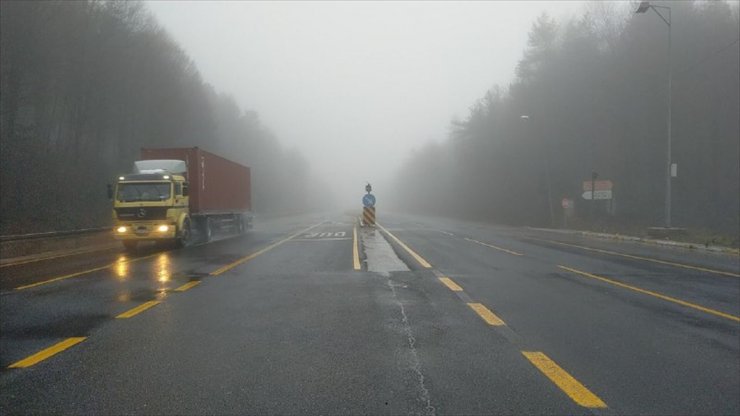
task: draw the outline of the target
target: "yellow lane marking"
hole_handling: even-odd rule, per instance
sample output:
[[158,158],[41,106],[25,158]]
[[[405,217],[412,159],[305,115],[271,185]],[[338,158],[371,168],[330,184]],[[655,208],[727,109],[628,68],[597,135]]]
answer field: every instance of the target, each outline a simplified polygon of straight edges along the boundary
[[159,252],[153,254],[123,261],[118,261],[105,266],[99,267],[61,276],[35,283],[21,286],[15,288],[14,290],[22,290],[39,286],[63,280],[87,274],[97,271],[104,270],[109,268],[139,261],[156,256],[158,256],[167,252]]
[[523,355],[539,370],[574,401],[581,406],[589,408],[606,408],[607,406],[602,400],[564,370],[542,352],[536,352],[522,351]]
[[355,271],[359,271],[361,270],[361,266],[359,258],[358,242],[356,225],[354,226],[353,227],[353,267]]
[[463,288],[461,287],[448,277],[439,277],[439,280],[452,291],[463,291]]
[[121,319],[126,318],[130,318],[146,310],[155,306],[161,302],[159,301],[149,301],[142,304],[127,311],[116,316],[116,318]]
[[632,259],[645,261],[678,267],[688,269],[711,273],[734,277],[740,277],[740,274],[732,272],[710,269],[702,267],[656,259],[628,254],[607,250],[588,247],[572,244],[551,240],[539,240],[557,244],[577,248],[589,251],[618,256]]
[[55,259],[74,256],[76,255],[87,254],[95,252],[111,250],[116,247],[111,246],[109,247],[102,247],[104,248],[97,247],[92,249],[73,251],[68,252],[61,254],[46,256],[35,258],[0,264],[0,268],[7,267],[15,266]]
[[201,283],[202,282],[195,280],[197,281],[191,281],[175,289],[175,291],[182,292],[186,291],[191,288]]
[[65,340],[45,349],[17,362],[12,364],[7,368],[24,368],[32,366],[77,344],[85,340],[88,337],[73,337]]
[[510,250],[490,244],[486,243],[476,240],[468,238],[465,238],[465,240],[479,244],[488,247],[517,256],[523,256],[523,253],[521,253]]
[[415,252],[409,247],[394,235],[391,233],[384,227],[378,223],[375,224],[379,227],[399,244],[403,248],[424,268],[431,268],[432,266],[423,258]]
[[322,222],[315,224],[289,236],[260,250],[256,252],[241,258],[214,271],[209,273],[212,276],[217,276],[224,273],[265,253],[282,244],[322,224],[323,224],[323,220]]
[[595,279],[621,287],[658,298],[667,301],[671,302],[710,314],[738,322],[740,322],[740,316],[737,316],[722,312],[699,305],[668,296],[662,294],[637,287],[604,277],[585,272],[564,266],[558,265],[559,268],[587,277]]
[[497,316],[490,310],[482,304],[478,303],[467,303],[467,305],[477,313],[484,321],[490,325],[495,326],[502,326],[506,325],[504,321]]

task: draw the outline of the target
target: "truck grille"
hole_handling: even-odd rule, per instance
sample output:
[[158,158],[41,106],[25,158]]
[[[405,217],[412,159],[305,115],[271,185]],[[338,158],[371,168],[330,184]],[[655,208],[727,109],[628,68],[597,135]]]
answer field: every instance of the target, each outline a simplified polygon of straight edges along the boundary
[[167,207],[129,207],[125,208],[116,208],[116,213],[119,220],[128,220],[132,221],[139,220],[159,220],[166,219]]

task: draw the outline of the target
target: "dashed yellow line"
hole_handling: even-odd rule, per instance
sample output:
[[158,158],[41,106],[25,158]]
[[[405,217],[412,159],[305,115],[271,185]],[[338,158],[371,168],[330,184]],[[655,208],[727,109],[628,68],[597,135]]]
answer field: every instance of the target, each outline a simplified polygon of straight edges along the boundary
[[201,283],[201,281],[195,280],[196,281],[191,281],[173,290],[180,292],[183,292],[188,290],[193,287]]
[[353,225],[353,268],[356,272],[361,270],[361,265],[359,257],[358,241],[357,234],[357,230],[356,225]]
[[466,303],[472,309],[487,323],[492,326],[502,326],[506,325],[505,322],[496,315],[484,305],[479,303]]
[[69,274],[30,284],[17,287],[13,290],[22,290],[39,286],[63,280],[83,275],[121,265],[139,261],[163,254],[163,252],[159,252],[147,256],[130,259],[123,261],[119,261],[103,266],[79,272]]
[[454,281],[447,277],[439,277],[439,280],[452,291],[460,292],[463,291],[463,288],[454,282]]
[[282,244],[322,224],[323,224],[323,220],[322,222],[315,224],[285,238],[262,249],[256,252],[241,258],[214,271],[209,273],[212,276],[217,276],[224,273],[265,253]]
[[142,312],[155,306],[162,302],[158,301],[149,301],[142,304],[127,311],[116,316],[117,319],[121,319],[130,318]]
[[375,224],[380,228],[386,233],[412,256],[422,267],[427,268],[432,268],[431,264],[429,263],[394,235],[391,233],[384,227],[378,223]]
[[465,240],[478,244],[491,248],[510,254],[518,256],[522,256],[525,254],[514,251],[506,249],[501,247],[486,243],[476,240],[468,238],[465,238]]
[[7,368],[24,368],[32,366],[57,354],[85,340],[88,337],[72,337],[36,353],[26,358],[12,364]]
[[614,280],[575,269],[560,265],[559,268],[587,277],[599,280],[617,286],[628,289],[651,296],[697,310],[710,314],[738,322],[740,322],[740,316],[736,316],[699,305],[675,298],[627,284]]
[[607,250],[594,248],[583,246],[551,240],[543,240],[542,241],[565,246],[577,248],[588,251],[617,256],[638,260],[645,261],[682,268],[733,277],[740,277],[740,274],[726,271],[712,269],[685,264],[662,260],[623,253]]
[[607,406],[602,400],[543,353],[539,352],[522,351],[523,355],[539,370],[574,401],[581,406],[589,408],[606,408]]

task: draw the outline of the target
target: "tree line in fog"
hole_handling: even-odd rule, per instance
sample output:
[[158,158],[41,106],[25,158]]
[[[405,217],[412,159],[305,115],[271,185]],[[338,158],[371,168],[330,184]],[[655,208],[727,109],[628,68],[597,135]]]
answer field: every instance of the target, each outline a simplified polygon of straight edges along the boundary
[[242,110],[230,96],[219,93],[202,80],[194,63],[160,26],[142,3],[121,1],[5,1],[0,4],[0,77],[1,81],[0,110],[0,235],[99,226],[110,223],[111,209],[105,190],[118,174],[129,172],[142,147],[198,147],[250,166],[252,170],[253,208],[259,212],[284,212],[307,206],[306,188],[310,179],[309,165],[298,152],[283,148],[255,112]]
[[[528,46],[516,69],[516,79],[506,88],[494,87],[472,106],[466,119],[452,122],[447,140],[418,149],[398,171],[394,198],[396,207],[408,211],[517,224],[561,226],[564,220],[563,198],[575,201],[573,221],[594,225],[657,226],[663,224],[667,134],[668,26],[652,11],[637,15],[622,4],[596,2],[588,5],[583,16],[559,23],[543,14],[531,27]],[[672,179],[673,226],[707,229],[733,236],[738,234],[740,162],[738,59],[738,9],[724,2],[652,2],[672,8],[672,161],[678,165],[678,176]],[[592,172],[613,183],[613,201],[590,201],[583,199],[583,182],[591,180]]]

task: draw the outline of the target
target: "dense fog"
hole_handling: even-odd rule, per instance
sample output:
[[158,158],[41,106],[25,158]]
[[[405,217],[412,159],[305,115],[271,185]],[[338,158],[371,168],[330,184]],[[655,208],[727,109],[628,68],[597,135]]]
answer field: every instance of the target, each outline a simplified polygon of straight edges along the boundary
[[[653,10],[637,15],[638,2],[381,2],[317,3],[189,2],[7,1],[0,3],[0,211],[0,235],[110,225],[111,211],[104,189],[119,174],[127,172],[141,147],[200,147],[252,167],[254,211],[271,214],[359,208],[366,181],[374,184],[380,210],[392,210],[521,225],[632,229],[665,225],[665,207],[669,48],[668,24]],[[651,2],[671,8],[672,158],[678,173],[672,180],[672,226],[697,228],[731,236],[738,235],[740,205],[739,50],[738,2]],[[610,183],[610,199],[588,200],[583,195],[590,180]]]
[[[667,122],[668,27],[654,14],[628,13],[611,3],[591,3],[583,16],[557,22],[543,14],[531,27],[528,45],[516,69],[516,79],[508,85],[493,87],[474,103],[466,119],[451,124],[449,138],[439,143],[431,143],[408,158],[396,177],[396,206],[410,212],[422,212],[525,225],[558,226],[568,224],[562,199],[572,200],[570,224],[626,230],[665,225]],[[737,245],[740,186],[740,163],[738,35],[739,31],[737,5],[721,2],[669,2],[672,14],[672,162],[677,164],[677,176],[672,179],[672,226],[704,228],[732,237]],[[585,200],[582,195],[595,172],[597,179],[612,181],[612,200]]]

